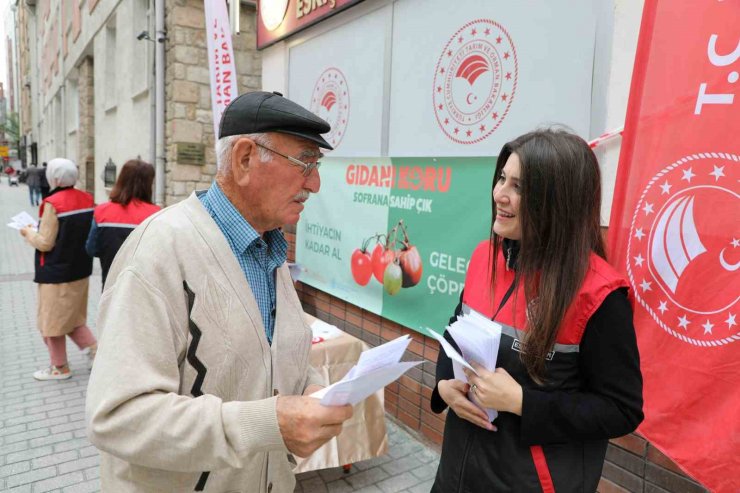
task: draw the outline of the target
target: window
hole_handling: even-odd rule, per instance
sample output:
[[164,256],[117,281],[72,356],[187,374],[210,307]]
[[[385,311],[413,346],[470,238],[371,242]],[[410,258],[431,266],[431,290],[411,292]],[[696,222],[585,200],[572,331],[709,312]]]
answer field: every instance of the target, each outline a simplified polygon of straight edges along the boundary
[[68,134],[71,134],[77,130],[79,125],[79,99],[78,80],[69,78],[66,83],[66,108],[65,112],[66,120],[66,127]]
[[149,9],[149,0],[131,0],[132,4],[132,20],[131,24],[133,31],[131,38],[132,42],[131,61],[129,65],[132,69],[130,73],[131,89],[132,97],[136,97],[148,89],[152,70],[153,43],[146,39],[139,40],[136,36],[145,31],[150,34],[151,15]]
[[116,106],[117,102],[117,91],[116,66],[117,50],[116,21],[114,16],[105,27],[105,59],[104,64],[105,78],[105,109],[108,110]]
[[54,140],[54,147],[56,155],[65,155],[65,139],[63,133],[63,124],[62,117],[63,119],[62,104],[61,91],[59,91],[53,99],[52,108],[53,106],[52,113]]

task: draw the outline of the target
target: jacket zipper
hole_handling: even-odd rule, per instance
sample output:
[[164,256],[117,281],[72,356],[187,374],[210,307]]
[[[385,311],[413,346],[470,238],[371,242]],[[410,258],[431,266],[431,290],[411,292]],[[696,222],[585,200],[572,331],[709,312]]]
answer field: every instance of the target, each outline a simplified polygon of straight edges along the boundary
[[[270,378],[268,390],[268,399],[272,395],[273,397],[278,395],[277,390],[274,386],[274,367],[272,357],[271,345],[268,339],[268,346],[270,362]],[[270,485],[269,469],[270,465],[269,458],[269,452],[265,454],[266,471],[266,475],[267,485],[265,485],[265,491],[270,491]]]
[[469,433],[466,441],[466,445],[465,450],[463,456],[459,482],[458,493],[463,493],[463,485],[464,471],[466,466],[467,460],[470,450],[472,446],[474,435],[473,433]]

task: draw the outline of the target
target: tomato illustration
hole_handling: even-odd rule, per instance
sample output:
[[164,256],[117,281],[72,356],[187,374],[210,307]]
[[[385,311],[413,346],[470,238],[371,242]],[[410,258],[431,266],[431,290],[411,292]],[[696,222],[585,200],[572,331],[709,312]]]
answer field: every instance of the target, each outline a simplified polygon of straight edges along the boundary
[[393,250],[384,248],[380,243],[374,247],[371,258],[373,275],[379,283],[384,283],[384,275],[386,268],[393,260],[395,256]]
[[370,255],[365,250],[358,248],[353,251],[351,258],[351,269],[352,275],[356,283],[362,286],[367,285],[373,272],[372,264]]
[[405,288],[415,286],[421,279],[423,271],[423,266],[421,258],[417,248],[414,246],[410,246],[400,253],[400,265],[402,272],[402,286]]
[[399,292],[402,286],[402,271],[397,261],[393,261],[387,265],[384,273],[383,280],[384,288],[389,295],[394,295]]

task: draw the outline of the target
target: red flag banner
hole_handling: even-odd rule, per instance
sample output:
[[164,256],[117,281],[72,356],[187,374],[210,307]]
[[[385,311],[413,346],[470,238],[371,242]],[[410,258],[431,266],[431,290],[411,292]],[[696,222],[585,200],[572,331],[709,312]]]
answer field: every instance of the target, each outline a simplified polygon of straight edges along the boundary
[[715,492],[740,492],[740,269],[740,97],[735,97],[740,85],[740,5],[737,1],[707,0],[647,0],[644,7],[609,231],[611,262],[627,275],[636,298],[635,323],[642,361],[646,418],[639,430],[650,442],[675,461],[684,471]]

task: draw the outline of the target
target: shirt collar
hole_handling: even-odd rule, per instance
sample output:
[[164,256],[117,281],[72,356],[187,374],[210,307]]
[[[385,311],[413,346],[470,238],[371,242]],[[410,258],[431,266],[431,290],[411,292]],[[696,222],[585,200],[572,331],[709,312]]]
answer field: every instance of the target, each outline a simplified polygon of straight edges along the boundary
[[[237,252],[245,253],[249,247],[261,238],[259,234],[236,208],[220,188],[215,180],[206,192],[205,202],[210,213],[223,232],[227,236]],[[263,239],[267,245],[271,255],[277,260],[279,265],[287,260],[287,242],[278,228],[266,232]]]

